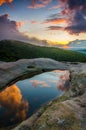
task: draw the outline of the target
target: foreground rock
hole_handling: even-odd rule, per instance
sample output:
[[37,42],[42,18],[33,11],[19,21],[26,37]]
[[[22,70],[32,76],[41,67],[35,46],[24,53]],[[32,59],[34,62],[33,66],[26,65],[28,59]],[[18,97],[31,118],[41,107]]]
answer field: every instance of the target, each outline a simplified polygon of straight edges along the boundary
[[6,87],[14,83],[20,79],[23,78],[28,77],[28,78],[40,73],[47,71],[56,69],[60,69],[62,70],[67,68],[65,64],[63,63],[61,63],[57,61],[50,59],[38,58],[40,59],[27,59],[19,60],[16,62],[0,62],[0,90],[2,90]]
[[3,63],[2,61],[0,65],[1,71],[0,70],[1,76],[0,80],[1,86],[1,88],[6,87],[7,84],[11,84],[17,80],[23,76],[21,75],[27,75],[30,77],[38,73],[42,73],[43,71],[47,71],[55,69],[68,70],[69,70],[71,74],[70,79],[71,77],[70,86],[70,90],[67,92],[62,96],[46,105],[42,107],[32,116],[26,120],[24,121],[16,127],[15,126],[14,130],[86,130],[86,64],[84,63],[63,63],[59,62],[49,59],[44,59],[40,58],[42,59],[24,60],[20,60],[16,62],[8,63]]
[[44,106],[36,113],[28,119],[25,121],[24,121],[19,125],[13,130],[86,130],[86,68],[86,64],[80,63],[75,64],[67,63],[68,69],[70,70],[71,74],[71,79],[70,84],[71,82],[70,89],[70,90],[64,94],[64,95]]

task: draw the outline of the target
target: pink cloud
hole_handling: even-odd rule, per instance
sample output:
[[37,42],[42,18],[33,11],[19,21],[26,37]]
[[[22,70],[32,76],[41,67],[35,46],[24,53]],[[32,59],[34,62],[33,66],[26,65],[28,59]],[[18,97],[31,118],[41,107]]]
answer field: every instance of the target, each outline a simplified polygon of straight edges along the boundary
[[68,22],[69,20],[68,25],[65,29],[68,33],[77,35],[81,33],[86,33],[86,21],[85,16],[86,18],[86,1],[84,0],[59,0],[59,1],[61,5],[62,11],[62,15],[66,16],[67,18],[68,16]]
[[48,9],[50,10],[57,9],[61,7],[61,5],[55,5],[50,8]]
[[[28,7],[29,8],[34,9],[43,8],[47,5],[53,1],[51,0],[38,0],[40,1],[36,0],[32,0],[31,6],[30,4]],[[39,2],[39,3],[38,4],[38,2]]]
[[35,20],[31,21],[31,24],[36,24],[37,22],[38,21],[33,21]]
[[23,26],[24,22],[22,21],[18,21],[20,22],[16,22],[16,25],[18,28]]
[[30,81],[34,87],[38,87],[38,85],[42,85],[42,87],[50,87],[48,84],[43,81],[36,80],[32,80]]
[[40,2],[44,4],[45,5],[46,5],[52,2],[52,0],[40,0]]
[[[69,71],[65,70],[61,76],[60,74],[60,77],[57,88],[63,91],[66,91],[69,87],[69,83],[70,75]],[[59,71],[54,71],[57,73]]]

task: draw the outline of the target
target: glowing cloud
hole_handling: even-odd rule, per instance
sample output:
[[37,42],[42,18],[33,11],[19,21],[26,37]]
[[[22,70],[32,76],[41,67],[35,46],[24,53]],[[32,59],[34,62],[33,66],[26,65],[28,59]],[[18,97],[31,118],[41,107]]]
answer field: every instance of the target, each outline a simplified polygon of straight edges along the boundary
[[[9,118],[12,114],[13,113],[14,113],[12,121],[13,123],[14,121],[18,123],[18,122],[23,120],[27,118],[26,117],[29,105],[27,104],[29,103],[24,100],[23,99],[21,92],[17,86],[15,85],[13,85],[11,86],[10,87],[5,89],[4,91],[0,93],[0,104],[1,108],[4,107],[6,109],[4,113],[4,116],[8,116],[9,114]],[[11,119],[10,120],[11,122]]]
[[53,19],[48,19],[44,22],[42,23],[46,24],[50,24],[48,23],[53,24],[58,24],[67,23],[67,19],[61,18],[57,18]]
[[8,3],[9,4],[13,2],[13,0],[0,0],[0,6],[4,4],[4,3]]
[[24,23],[25,22],[20,21],[18,22],[16,22],[16,26],[18,27],[22,27]]

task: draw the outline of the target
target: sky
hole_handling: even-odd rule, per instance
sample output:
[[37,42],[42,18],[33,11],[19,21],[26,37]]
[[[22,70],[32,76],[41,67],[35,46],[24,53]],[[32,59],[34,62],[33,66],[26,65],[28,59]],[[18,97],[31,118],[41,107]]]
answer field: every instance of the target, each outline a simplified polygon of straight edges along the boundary
[[0,0],[0,40],[7,39],[19,40],[35,44],[44,45],[48,45],[48,44],[52,45],[63,44],[67,44],[71,41],[73,41],[77,39],[82,40],[86,40],[86,0]]

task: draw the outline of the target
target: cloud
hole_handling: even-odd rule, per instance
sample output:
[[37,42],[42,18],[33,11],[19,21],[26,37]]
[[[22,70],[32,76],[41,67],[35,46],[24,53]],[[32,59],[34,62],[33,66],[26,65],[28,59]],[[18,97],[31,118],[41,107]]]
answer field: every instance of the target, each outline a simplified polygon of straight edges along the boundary
[[[23,22],[24,21],[13,21],[8,18],[10,17],[9,14],[3,14],[5,15],[1,15],[0,18],[0,40],[7,39],[19,40],[22,41],[37,45],[43,46],[44,45],[45,46],[49,44],[47,40],[41,40],[35,37],[29,37],[29,33],[27,33],[29,32],[25,33],[19,31],[20,27],[22,27],[24,23],[28,23],[30,21],[27,20]],[[32,21],[32,24],[35,24],[36,22],[37,21]]]
[[52,0],[40,0],[40,2],[44,4],[45,5],[46,5],[52,2]]
[[53,24],[58,24],[67,23],[67,19],[63,18],[53,18],[51,19],[47,19],[42,23],[46,24],[50,24],[48,23]]
[[82,12],[86,12],[86,1],[84,0],[77,0],[79,1],[75,0],[59,0],[63,3],[66,3],[69,9],[71,10],[75,9],[76,10],[81,10]]
[[25,22],[20,21],[18,22],[16,22],[16,26],[18,27],[22,27],[24,23]]
[[35,43],[35,45],[44,46],[48,46],[50,42],[46,40],[42,40],[35,37],[29,37],[28,35],[28,42],[34,45]]
[[57,4],[58,5],[55,5],[49,8],[49,10],[59,9],[61,6]]
[[48,84],[43,81],[35,80],[30,80],[30,81],[34,87],[39,87],[37,86],[42,85],[42,87],[50,87]]
[[31,21],[31,24],[36,24],[38,22],[36,21]]
[[28,37],[24,35],[24,34],[19,31],[19,29],[24,23],[21,21],[13,21],[9,19],[9,14],[3,14],[5,15],[1,15],[0,18],[0,40],[7,39],[23,40],[24,42],[24,40],[27,41],[28,41]]
[[84,15],[81,14],[81,12],[77,12],[75,15],[73,20],[71,24],[67,27],[64,29],[66,30],[71,34],[78,34],[84,32],[82,33],[86,33],[86,18],[82,16]]
[[62,12],[67,18],[68,16],[69,21],[68,26],[64,29],[67,31],[71,34],[73,34],[86,33],[86,0],[59,0],[61,3],[63,8]]
[[0,0],[0,6],[4,4],[4,3],[8,3],[9,4],[13,2],[13,0]]
[[0,93],[0,104],[1,108],[0,109],[3,108],[5,108],[5,111],[3,117],[4,115],[4,119],[7,119],[7,117],[10,117],[9,121],[11,122],[15,122],[17,123],[26,119],[28,108],[29,110],[29,105],[27,101],[23,100],[23,99],[20,89],[15,85],[13,85],[9,87],[4,90],[4,91]]
[[38,0],[40,1],[36,0],[32,0],[32,2],[28,7],[28,8],[35,9],[47,7],[45,6],[52,2],[52,0]]
[[36,9],[45,7],[45,5],[43,4],[32,4],[27,7],[31,9]]
[[50,26],[49,25],[48,30],[64,30],[64,27],[58,26]]
[[[54,16],[50,18],[45,20],[45,23],[52,23],[52,27],[50,26],[51,27],[47,27],[52,30],[61,30],[59,29],[66,31],[70,34],[75,35],[77,35],[81,33],[86,33],[86,0],[59,0],[59,3],[57,7],[55,6],[55,8],[59,8],[60,6],[60,13],[57,13],[57,17],[55,13],[55,15],[52,15]],[[61,24],[59,23],[64,24],[64,29],[62,25],[62,27],[60,26],[59,28],[58,24]],[[56,24],[58,25],[54,27],[54,24]],[[51,8],[52,10],[54,7],[54,6]]]
[[[49,17],[42,22],[45,24],[49,24],[49,23],[53,25],[54,24],[67,24],[68,22],[67,16],[66,18],[62,13],[61,15],[61,12],[58,13],[52,14],[49,16],[47,16]],[[58,6],[59,6],[59,5],[58,4]]]

